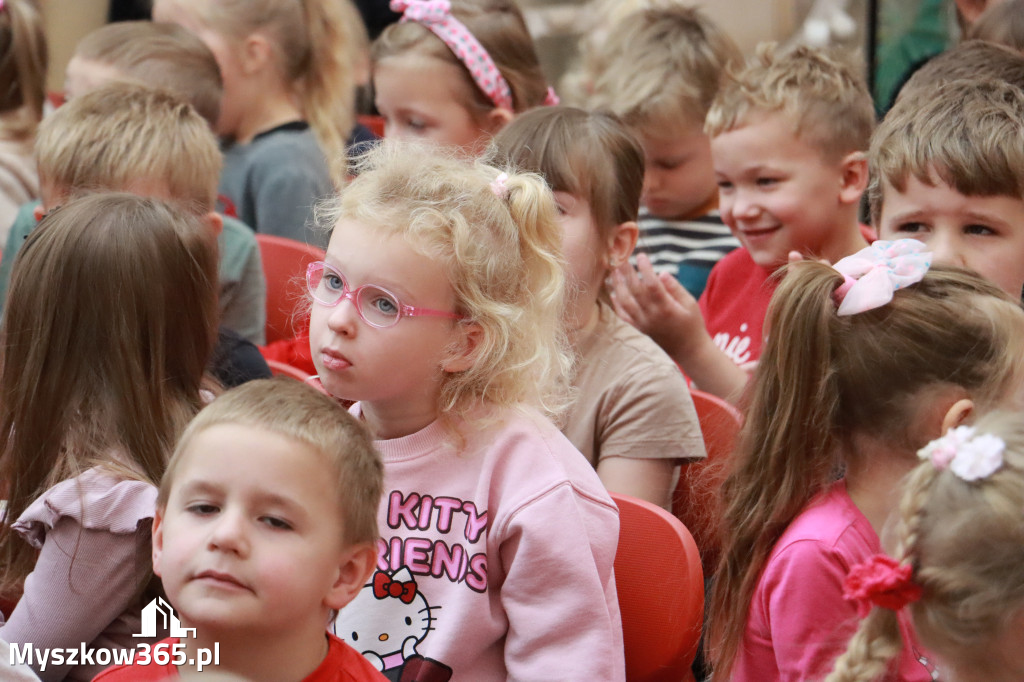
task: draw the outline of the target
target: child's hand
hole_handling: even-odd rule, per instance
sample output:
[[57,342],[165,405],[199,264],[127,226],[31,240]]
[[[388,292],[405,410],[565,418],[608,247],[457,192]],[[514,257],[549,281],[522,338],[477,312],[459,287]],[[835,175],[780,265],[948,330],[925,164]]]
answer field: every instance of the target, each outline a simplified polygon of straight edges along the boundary
[[636,270],[626,262],[612,273],[612,301],[616,311],[622,318],[653,339],[671,356],[678,362],[685,365],[685,360],[707,336],[702,315],[696,300],[674,277],[666,273],[659,275],[655,273],[648,257],[644,254],[638,254]]

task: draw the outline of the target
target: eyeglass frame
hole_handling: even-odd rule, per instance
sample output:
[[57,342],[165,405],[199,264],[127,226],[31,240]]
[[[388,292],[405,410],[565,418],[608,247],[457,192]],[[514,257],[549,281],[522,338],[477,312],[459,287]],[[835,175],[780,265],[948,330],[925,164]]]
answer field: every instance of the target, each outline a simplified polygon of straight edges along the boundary
[[[335,307],[345,300],[351,301],[360,319],[374,328],[385,329],[395,326],[405,317],[431,316],[453,319],[465,319],[465,315],[448,311],[443,311],[405,304],[396,294],[382,286],[370,283],[364,284],[354,289],[350,288],[348,282],[343,273],[333,266],[323,261],[313,261],[308,264],[305,277],[307,290],[315,302],[326,307]],[[364,314],[359,299],[359,294],[365,289],[370,287],[377,289],[393,299],[398,305],[398,314],[392,324],[383,325],[370,321]],[[322,272],[329,270],[339,276],[344,285],[337,300],[332,303],[325,302],[317,297],[311,279],[316,269]]]

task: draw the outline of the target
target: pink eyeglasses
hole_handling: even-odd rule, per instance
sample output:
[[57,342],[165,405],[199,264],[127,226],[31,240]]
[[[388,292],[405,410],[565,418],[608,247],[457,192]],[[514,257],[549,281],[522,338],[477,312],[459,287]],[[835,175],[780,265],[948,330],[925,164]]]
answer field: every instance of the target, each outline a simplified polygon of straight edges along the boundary
[[367,284],[352,290],[341,273],[325,262],[315,261],[308,265],[306,275],[307,287],[314,300],[323,305],[330,307],[336,306],[344,299],[351,299],[361,319],[373,327],[386,328],[396,325],[402,317],[428,316],[443,317],[453,319],[464,319],[464,315],[452,312],[435,310],[403,304],[395,294],[379,286]]

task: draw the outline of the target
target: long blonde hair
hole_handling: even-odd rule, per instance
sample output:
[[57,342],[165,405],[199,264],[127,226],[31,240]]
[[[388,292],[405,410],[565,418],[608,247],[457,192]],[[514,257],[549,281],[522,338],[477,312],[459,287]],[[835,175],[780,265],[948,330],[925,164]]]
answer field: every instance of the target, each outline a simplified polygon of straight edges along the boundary
[[222,35],[241,40],[256,32],[262,32],[273,41],[282,75],[292,85],[299,100],[302,114],[308,122],[323,150],[333,179],[340,185],[348,173],[346,144],[355,122],[356,71],[367,42],[365,27],[351,0],[173,0],[176,4],[192,14],[205,26]]
[[481,161],[471,165],[437,150],[392,140],[383,142],[361,159],[357,175],[334,204],[324,209],[322,219],[332,225],[342,218],[357,221],[368,228],[402,236],[415,248],[442,265],[456,296],[456,310],[467,318],[457,324],[479,324],[482,338],[475,348],[472,367],[464,372],[446,373],[441,392],[441,412],[463,415],[479,404],[504,406],[531,405],[556,418],[567,407],[567,379],[572,363],[562,323],[564,284],[561,238],[553,198],[543,179],[533,173],[512,173],[501,183],[505,189],[500,197],[491,186],[501,171]]
[[[54,210],[34,229],[15,260],[0,333],[0,479],[6,487],[6,518],[14,520],[45,490],[94,466],[102,466],[123,477],[158,484],[178,436],[201,405],[200,388],[218,330],[216,241],[210,229],[189,213],[158,201],[129,194],[109,193],[83,197]],[[37,552],[5,523],[0,525],[0,594],[17,589],[34,564]]]
[[4,116],[4,134],[14,139],[30,139],[42,117],[46,94],[46,81],[48,62],[47,43],[40,9],[35,0],[6,0],[0,12],[0,116]]
[[717,678],[728,679],[744,631],[751,601],[760,574],[777,539],[812,498],[828,486],[855,454],[852,441],[857,434],[870,433],[891,443],[894,449],[911,452],[925,445],[909,434],[920,392],[929,387],[960,386],[982,407],[1006,395],[1024,376],[1024,316],[1018,302],[971,271],[935,265],[919,283],[897,291],[888,305],[851,316],[837,316],[833,293],[844,277],[828,265],[805,261],[791,267],[773,296],[766,319],[767,340],[746,399],[745,420],[721,494],[721,534],[724,546],[711,599],[709,650]]
[[[913,582],[922,588],[922,599],[910,606],[914,629],[925,647],[953,666],[993,676],[1000,657],[988,645],[1011,627],[1010,621],[1024,613],[1024,414],[997,411],[982,418],[976,423],[975,434],[994,434],[1004,441],[1003,464],[993,475],[974,481],[964,481],[949,469],[941,470],[926,460],[908,478],[900,503],[893,556],[913,567]],[[869,682],[880,677],[903,646],[895,610],[873,608],[851,640],[846,653],[839,659],[826,682]]]

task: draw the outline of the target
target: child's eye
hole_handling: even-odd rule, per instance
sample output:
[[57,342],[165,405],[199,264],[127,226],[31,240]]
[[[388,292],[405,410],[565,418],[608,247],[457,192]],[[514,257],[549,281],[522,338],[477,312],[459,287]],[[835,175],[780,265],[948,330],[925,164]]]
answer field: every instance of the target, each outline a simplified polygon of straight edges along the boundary
[[205,503],[194,503],[189,505],[185,509],[189,513],[201,516],[205,516],[213,514],[220,510],[216,505]]
[[398,314],[399,311],[397,302],[386,296],[377,296],[370,301],[370,306],[377,311],[385,315],[392,316]]
[[269,516],[262,516],[259,520],[269,527],[280,530],[292,530],[293,528],[291,524],[284,520],[277,517]]
[[345,283],[341,276],[336,273],[325,270],[323,277],[323,284],[329,289],[333,291],[341,291],[344,289]]
[[773,177],[758,177],[756,180],[756,184],[759,186],[770,186],[777,183],[779,180]]
[[963,229],[965,234],[972,235],[977,235],[984,236],[996,234],[994,230],[985,225],[977,224],[965,225]]
[[720,191],[724,191],[732,189],[733,185],[731,182],[724,180],[720,180],[716,183]]
[[414,118],[407,119],[406,125],[411,129],[417,131],[422,131],[426,129],[427,125],[423,120]]
[[902,223],[896,226],[896,231],[899,232],[915,234],[920,233],[925,231],[925,227],[922,223],[914,222],[905,222],[907,223]]
[[560,203],[556,202],[555,206],[559,216],[565,216],[568,214],[568,210]]

